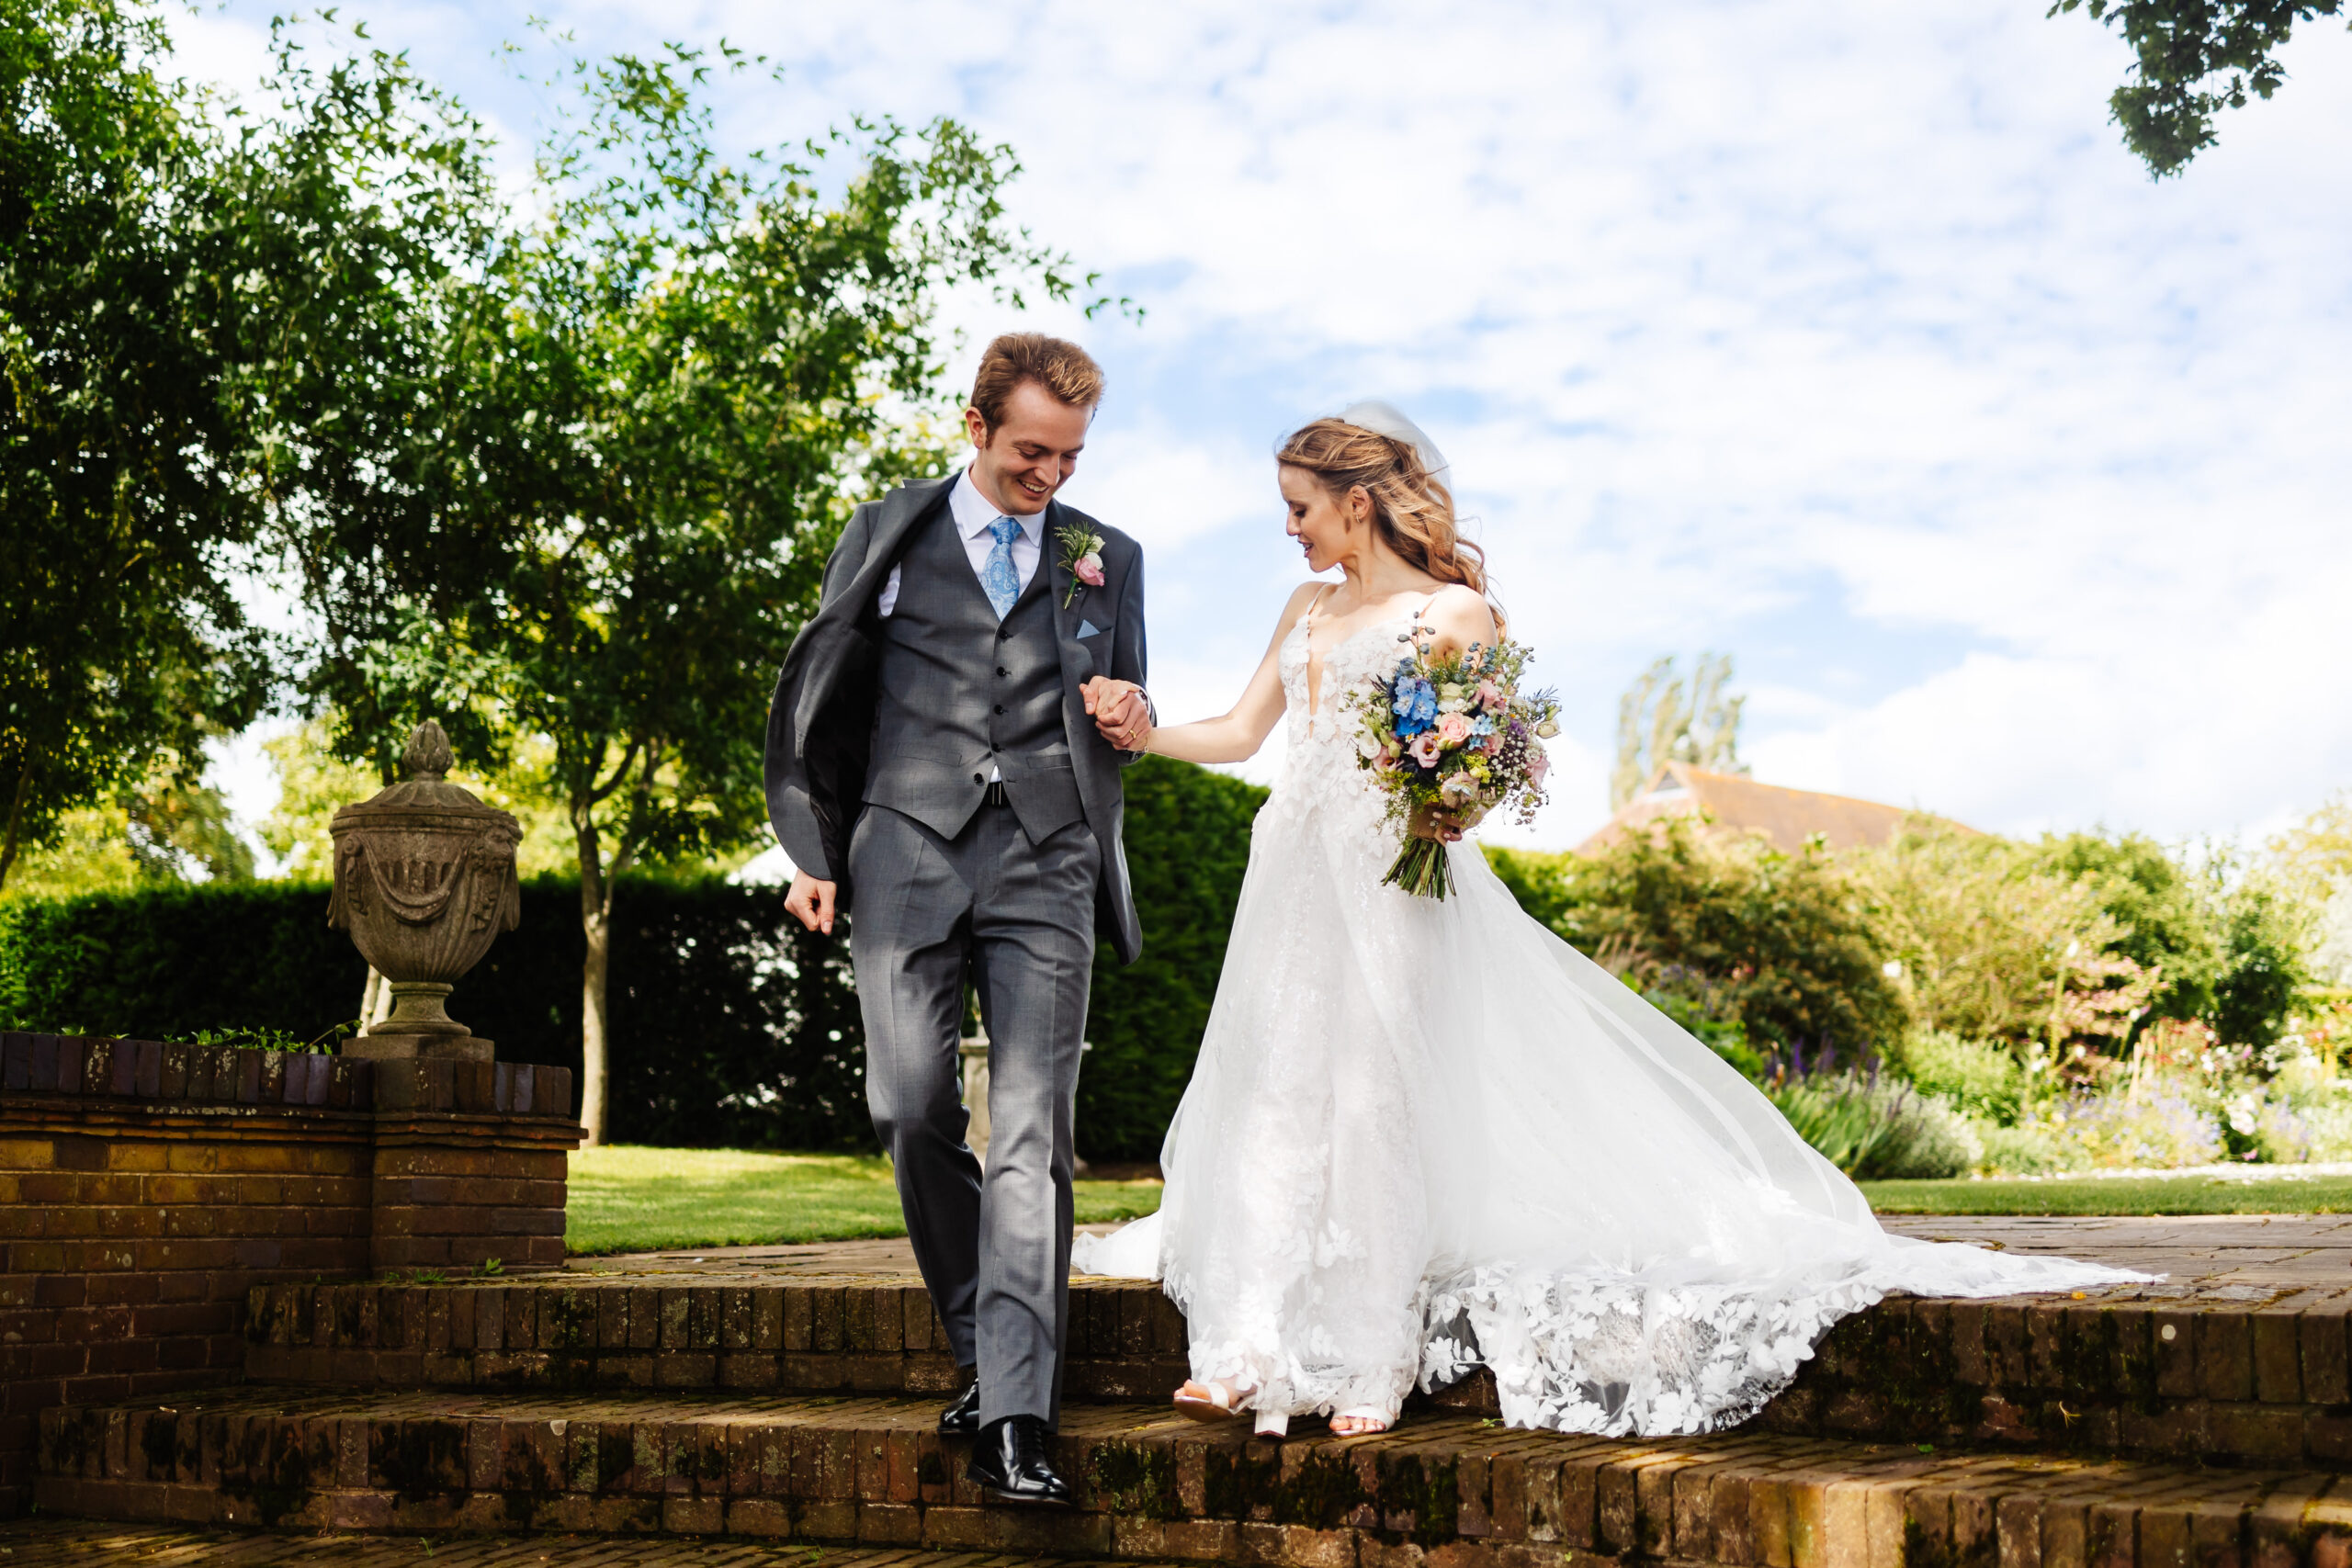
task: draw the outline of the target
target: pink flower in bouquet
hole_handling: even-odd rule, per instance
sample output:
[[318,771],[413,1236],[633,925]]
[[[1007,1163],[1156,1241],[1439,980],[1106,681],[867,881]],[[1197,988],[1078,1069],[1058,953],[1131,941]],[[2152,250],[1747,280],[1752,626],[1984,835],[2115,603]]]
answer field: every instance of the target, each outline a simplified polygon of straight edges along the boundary
[[1470,721],[1463,713],[1455,712],[1442,715],[1437,722],[1436,731],[1439,738],[1446,746],[1458,746],[1468,738],[1470,731]]
[[1102,587],[1105,581],[1102,558],[1099,553],[1090,552],[1078,559],[1073,565],[1072,570],[1079,580],[1091,587]]
[[1376,754],[1374,760],[1375,769],[1385,773],[1396,771],[1401,758],[1397,752],[1384,746]]
[[1498,731],[1486,736],[1477,748],[1489,757],[1498,755],[1503,748],[1506,737],[1502,732]]
[[1407,753],[1423,768],[1434,767],[1440,759],[1441,748],[1436,731],[1425,731],[1409,743]]
[[1533,785],[1540,789],[1548,772],[1548,757],[1541,748],[1534,748],[1528,765],[1528,775]]
[[1476,688],[1474,699],[1483,710],[1491,713],[1499,712],[1506,706],[1507,699],[1501,690],[1489,680],[1481,680]]

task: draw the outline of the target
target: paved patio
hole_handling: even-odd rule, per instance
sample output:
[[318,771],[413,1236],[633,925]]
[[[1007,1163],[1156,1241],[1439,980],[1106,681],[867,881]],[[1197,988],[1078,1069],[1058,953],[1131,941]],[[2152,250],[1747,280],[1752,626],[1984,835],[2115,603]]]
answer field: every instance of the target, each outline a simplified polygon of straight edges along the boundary
[[[2334,1288],[2352,1292],[2352,1215],[2240,1215],[2134,1217],[1888,1216],[1883,1223],[1891,1232],[1928,1240],[1961,1242],[2005,1250],[2069,1256],[2168,1276],[2132,1294],[2233,1302],[2267,1298],[2283,1292]],[[783,1276],[811,1280],[919,1283],[910,1248],[903,1237],[804,1245],[699,1249],[573,1259],[568,1266],[574,1272],[632,1276],[714,1276],[733,1280]]]

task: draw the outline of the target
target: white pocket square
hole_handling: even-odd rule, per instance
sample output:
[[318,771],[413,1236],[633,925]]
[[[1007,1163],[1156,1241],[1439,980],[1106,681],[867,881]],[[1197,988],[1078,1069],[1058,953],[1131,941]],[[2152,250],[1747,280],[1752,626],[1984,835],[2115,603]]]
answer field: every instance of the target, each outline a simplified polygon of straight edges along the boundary
[[1103,629],[1095,626],[1091,621],[1082,618],[1080,627],[1076,635],[1080,640],[1100,635]]

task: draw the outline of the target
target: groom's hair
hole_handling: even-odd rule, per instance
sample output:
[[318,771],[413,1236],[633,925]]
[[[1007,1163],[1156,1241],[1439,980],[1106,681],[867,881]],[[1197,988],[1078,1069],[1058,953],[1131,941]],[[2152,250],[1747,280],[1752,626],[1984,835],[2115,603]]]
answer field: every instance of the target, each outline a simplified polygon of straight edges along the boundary
[[1097,363],[1079,345],[1037,332],[1001,334],[989,344],[975,378],[970,402],[991,430],[1001,425],[1010,396],[1021,384],[1033,381],[1066,405],[1094,411],[1103,398],[1104,376]]

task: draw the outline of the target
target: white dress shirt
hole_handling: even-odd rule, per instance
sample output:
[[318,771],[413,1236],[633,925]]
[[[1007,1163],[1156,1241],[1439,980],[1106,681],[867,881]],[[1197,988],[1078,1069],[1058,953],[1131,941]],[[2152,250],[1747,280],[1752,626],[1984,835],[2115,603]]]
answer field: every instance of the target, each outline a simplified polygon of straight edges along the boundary
[[[967,467],[953,488],[949,500],[951,513],[977,579],[996,546],[991,525],[1001,517],[1010,515],[1020,526],[1009,547],[1021,588],[1025,591],[1042,560],[1044,512],[1024,516],[1004,513],[978,491]],[[887,618],[893,613],[900,586],[900,568],[894,565],[877,600],[877,615]]]

